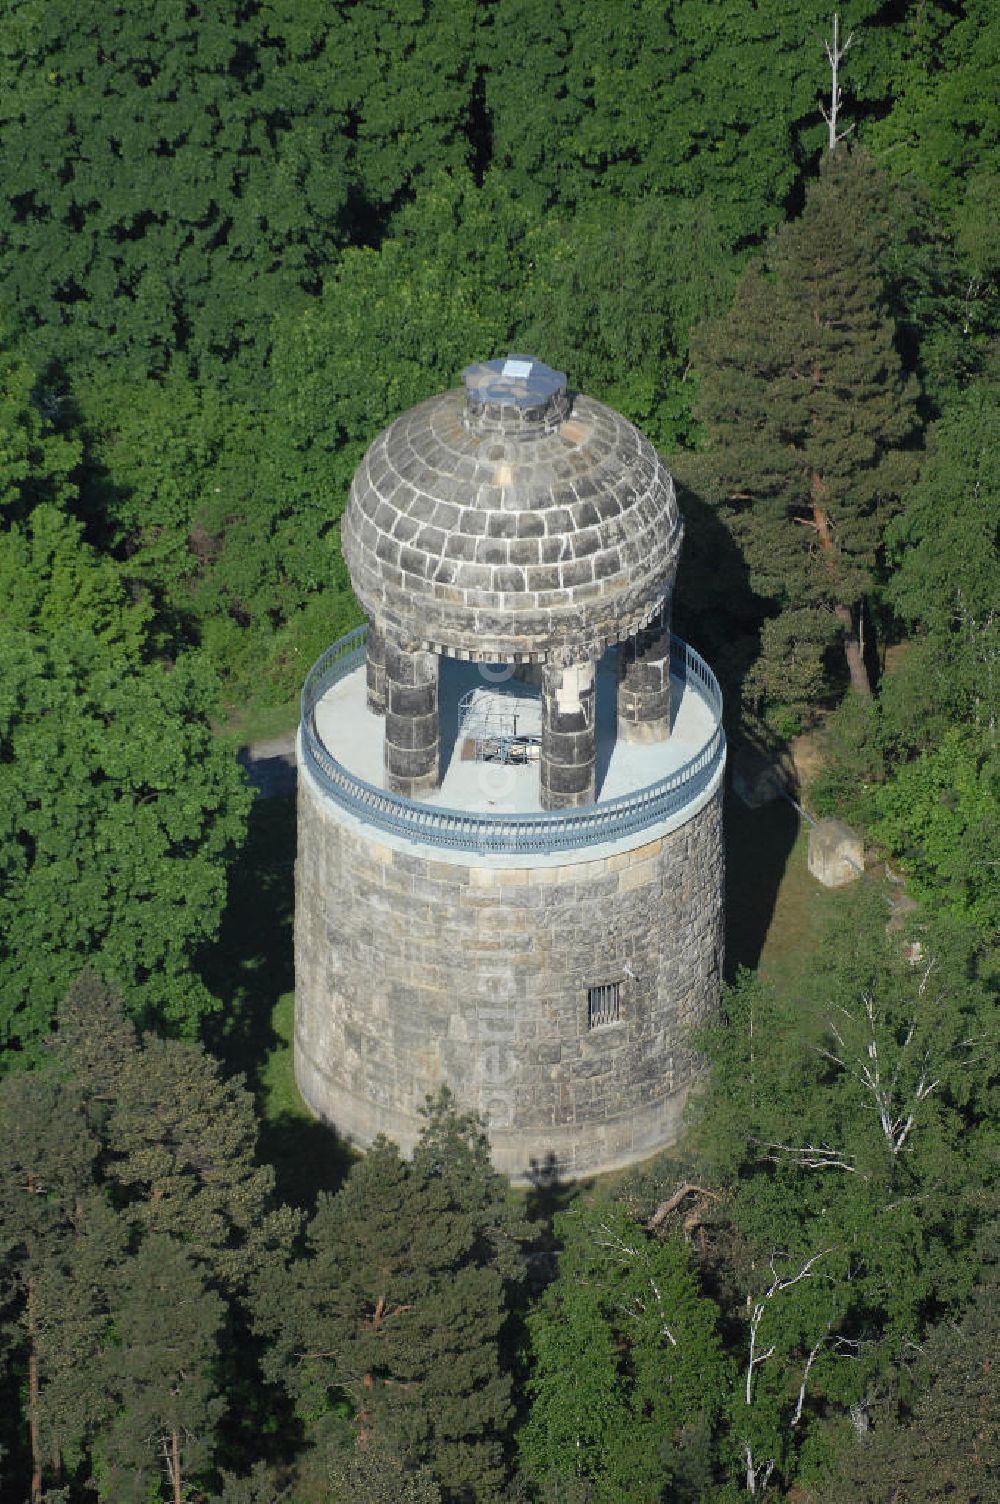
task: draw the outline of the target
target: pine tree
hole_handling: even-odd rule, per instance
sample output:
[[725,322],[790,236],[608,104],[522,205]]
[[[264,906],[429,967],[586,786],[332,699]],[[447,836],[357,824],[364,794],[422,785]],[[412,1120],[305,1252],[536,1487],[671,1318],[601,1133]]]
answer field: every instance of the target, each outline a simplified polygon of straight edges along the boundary
[[996,1285],[978,1290],[959,1324],[948,1320],[931,1330],[919,1353],[919,1376],[927,1389],[909,1408],[909,1418],[889,1416],[869,1436],[854,1441],[837,1460],[836,1475],[818,1496],[823,1504],[882,1504],[890,1498],[908,1504],[934,1504],[946,1498],[950,1504],[996,1504],[1000,1497],[1000,1364],[996,1361],[1000,1334],[1000,1308]]
[[284,1249],[298,1222],[294,1214],[285,1209],[271,1210],[274,1169],[256,1162],[257,1125],[252,1098],[240,1080],[223,1080],[218,1065],[202,1046],[147,1036],[140,1049],[125,1058],[120,1081],[121,1096],[109,1118],[106,1133],[109,1155],[105,1175],[125,1199],[127,1218],[138,1234],[169,1234],[184,1242],[191,1256],[210,1270],[219,1287],[234,1292],[245,1291],[249,1282],[275,1249]]
[[11,1358],[25,1373],[24,1416],[31,1462],[30,1495],[33,1504],[41,1499],[44,1474],[59,1476],[61,1451],[80,1444],[92,1418],[81,1398],[87,1388],[97,1341],[104,1325],[106,1276],[120,1245],[113,1215],[107,1215],[94,1190],[94,1167],[99,1146],[88,1130],[80,1101],[71,1088],[51,1071],[14,1076],[0,1085],[0,1334]]
[[177,1240],[154,1232],[124,1264],[116,1300],[114,1337],[103,1354],[108,1394],[114,1399],[113,1419],[100,1438],[98,1449],[106,1496],[124,1504],[149,1504],[151,1497],[182,1504],[192,1477],[202,1473],[211,1461],[215,1428],[225,1407],[217,1392],[212,1370],[218,1358],[218,1335],[224,1316],[223,1302],[207,1287],[206,1272]]
[[504,1183],[489,1165],[488,1148],[480,1130],[444,1097],[430,1108],[427,1126],[410,1164],[402,1160],[393,1144],[380,1138],[334,1197],[322,1197],[307,1234],[307,1256],[293,1266],[290,1280],[274,1288],[264,1322],[277,1334],[271,1355],[275,1377],[286,1376],[303,1412],[316,1416],[339,1400],[347,1400],[354,1415],[359,1449],[389,1450],[407,1465],[428,1465],[448,1499],[496,1500],[504,1477],[503,1437],[512,1415],[510,1378],[501,1363],[499,1343],[507,1312],[507,1289],[515,1274],[520,1224],[508,1208]]
[[91,1446],[111,1414],[99,1356],[115,1318],[115,1291],[123,1261],[128,1257],[125,1222],[99,1189],[79,1198],[74,1209],[72,1238],[66,1239],[38,1288],[39,1358],[43,1381],[41,1393],[42,1440],[53,1480],[85,1476],[89,1471]]
[[128,1066],[134,1062],[140,1048],[134,1025],[126,1016],[120,994],[88,967],[83,970],[70,987],[58,1010],[56,1030],[48,1041],[48,1050],[60,1073],[72,1081],[92,1132],[102,1138],[110,1113],[121,1102],[124,1077]]
[[[53,1069],[47,1073],[69,1097],[91,1136],[97,1200],[89,1241],[77,1236],[71,1261],[52,1284],[54,1311],[63,1299],[66,1313],[56,1327],[67,1350],[77,1353],[77,1373],[59,1387],[50,1383],[50,1407],[74,1447],[76,1435],[87,1437],[88,1449],[126,1470],[132,1444],[127,1418],[112,1421],[124,1404],[122,1387],[134,1366],[118,1339],[131,1301],[140,1299],[130,1281],[141,1276],[135,1258],[148,1259],[147,1246],[181,1248],[183,1260],[168,1254],[163,1279],[176,1280],[178,1302],[196,1281],[195,1305],[209,1310],[198,1291],[211,1296],[219,1321],[225,1319],[225,1342],[211,1362],[216,1386],[241,1394],[240,1423],[252,1428],[259,1378],[253,1345],[247,1341],[247,1303],[250,1287],[270,1263],[285,1257],[299,1218],[282,1208],[272,1209],[273,1171],[256,1163],[256,1125],[251,1098],[239,1081],[222,1080],[217,1065],[201,1047],[149,1037],[140,1042],[117,997],[94,973],[84,972],[60,1007],[57,1031],[48,1044]],[[163,1432],[159,1464],[145,1456],[143,1464],[169,1478],[177,1460],[184,1474],[190,1465],[187,1443]],[[100,1263],[99,1214],[113,1218],[120,1256]],[[201,1432],[198,1444],[205,1456],[214,1443],[215,1419]],[[96,1364],[81,1357],[89,1340],[92,1354],[103,1347],[103,1360]],[[101,1295],[97,1311],[88,1315],[86,1291]],[[109,1312],[116,1338],[109,1342]],[[147,1398],[135,1401],[143,1414]]]
[[[904,374],[894,343],[894,325],[885,308],[879,261],[888,213],[887,190],[863,154],[842,149],[827,155],[800,218],[779,230],[763,262],[747,270],[728,316],[702,328],[693,345],[693,359],[701,379],[699,410],[709,436],[705,452],[692,468],[743,549],[755,587],[771,617],[794,610],[800,651],[819,659],[826,644],[840,638],[853,686],[863,694],[871,693],[859,636],[858,609],[872,579],[885,525],[895,510],[911,467],[907,448],[914,432],[916,384]],[[760,663],[755,686],[771,702],[786,699],[784,656],[791,650],[786,634],[779,634],[782,655]]]

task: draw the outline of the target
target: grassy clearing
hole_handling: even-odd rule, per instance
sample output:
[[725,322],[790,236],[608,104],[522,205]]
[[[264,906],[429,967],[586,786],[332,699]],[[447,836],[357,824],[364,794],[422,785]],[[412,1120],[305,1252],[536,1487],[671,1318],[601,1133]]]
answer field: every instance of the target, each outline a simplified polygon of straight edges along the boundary
[[795,809],[783,799],[750,811],[732,794],[728,795],[725,812],[726,856],[726,974],[731,980],[740,968],[760,969],[768,975],[779,975],[788,963],[807,944],[815,923],[814,906],[817,886],[806,870],[806,831]]
[[238,749],[257,741],[280,737],[294,732],[298,724],[300,707],[298,699],[278,706],[226,706],[225,718],[216,728],[216,735]]
[[296,1086],[292,1064],[292,1045],[294,1022],[294,990],[279,996],[272,1013],[271,1021],[275,1042],[263,1059],[259,1075],[261,1107],[264,1118],[271,1121],[286,1117],[310,1118]]
[[808,826],[784,800],[751,812],[732,796],[727,807],[727,976],[733,977],[740,966],[758,969],[764,978],[778,985],[790,985],[810,964],[828,915],[847,900],[850,890],[834,891],[823,888],[807,870]]

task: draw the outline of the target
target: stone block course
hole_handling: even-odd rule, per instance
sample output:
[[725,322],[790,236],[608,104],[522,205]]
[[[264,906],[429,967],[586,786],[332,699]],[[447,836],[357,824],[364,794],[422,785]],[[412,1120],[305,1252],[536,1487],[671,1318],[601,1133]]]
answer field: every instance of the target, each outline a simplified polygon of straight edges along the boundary
[[[722,936],[720,800],[718,794],[681,828],[609,857],[536,867],[500,868],[440,861],[365,838],[302,771],[299,781],[299,854],[296,869],[296,1075],[308,1104],[343,1135],[363,1145],[385,1130],[409,1151],[421,1129],[419,1110],[427,1093],[446,1080],[462,1104],[487,1116],[496,1163],[519,1179],[551,1152],[567,1175],[585,1174],[643,1157],[676,1136],[684,1096],[701,1065],[686,1041],[691,1030],[717,1014]],[[587,988],[620,980],[622,1020],[602,1028],[588,1030]]]

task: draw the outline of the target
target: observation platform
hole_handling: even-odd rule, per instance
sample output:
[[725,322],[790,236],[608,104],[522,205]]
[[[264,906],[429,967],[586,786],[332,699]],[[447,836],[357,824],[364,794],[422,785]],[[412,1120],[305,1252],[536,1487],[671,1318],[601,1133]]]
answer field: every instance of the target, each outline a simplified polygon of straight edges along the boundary
[[538,762],[511,763],[474,760],[460,733],[460,700],[473,688],[515,693],[522,702],[538,692],[511,676],[511,669],[444,658],[440,660],[440,786],[416,801],[382,788],[385,720],[367,708],[364,626],[334,644],[311,669],[303,689],[299,755],[302,765],[328,797],[361,822],[418,845],[500,859],[530,854],[532,860],[609,844],[620,849],[634,846],[644,830],[658,835],[689,820],[718,788],[726,758],[719,686],[707,664],[677,637],[671,643],[672,731],[666,740],[633,743],[617,736],[617,650],[610,648],[599,662],[596,677],[597,802],[560,812],[541,809]]

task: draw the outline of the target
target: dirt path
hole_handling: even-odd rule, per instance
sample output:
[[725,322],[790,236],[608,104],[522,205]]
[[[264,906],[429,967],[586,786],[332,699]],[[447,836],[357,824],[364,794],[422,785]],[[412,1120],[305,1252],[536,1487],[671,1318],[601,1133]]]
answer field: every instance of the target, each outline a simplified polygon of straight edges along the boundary
[[249,781],[261,797],[268,798],[294,793],[296,785],[295,754],[295,732],[290,732],[281,736],[262,739],[252,743],[239,752],[239,760],[247,770]]

